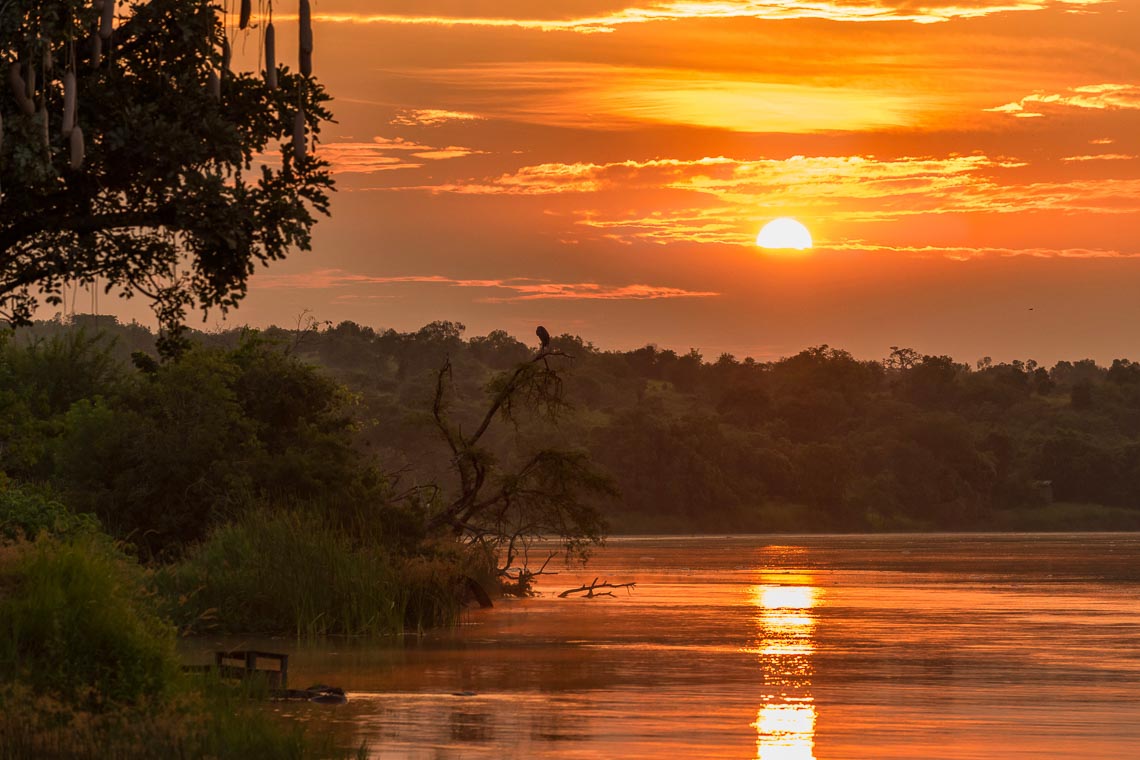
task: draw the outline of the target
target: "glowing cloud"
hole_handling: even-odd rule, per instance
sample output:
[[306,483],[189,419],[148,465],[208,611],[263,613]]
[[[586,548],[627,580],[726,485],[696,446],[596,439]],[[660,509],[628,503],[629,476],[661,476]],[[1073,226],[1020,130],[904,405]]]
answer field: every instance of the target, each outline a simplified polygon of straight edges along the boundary
[[352,273],[339,269],[325,269],[292,275],[261,275],[256,283],[260,289],[284,289],[321,290],[352,287],[421,284],[510,291],[505,295],[490,295],[476,300],[487,303],[500,303],[541,300],[641,300],[705,297],[719,296],[716,292],[687,290],[676,287],[635,284],[614,286],[590,282],[560,283],[528,278],[490,279],[457,279],[437,275],[415,276],[372,276]]
[[470,113],[436,109],[403,109],[397,113],[396,117],[390,121],[390,124],[398,126],[436,126],[455,121],[473,121],[482,119],[483,117]]
[[456,27],[514,28],[544,32],[609,33],[624,25],[704,19],[762,19],[766,20],[817,19],[851,22],[910,22],[924,24],[943,22],[953,19],[976,18],[1002,13],[1036,11],[1058,6],[1079,9],[1107,4],[1107,0],[976,0],[964,2],[942,1],[918,6],[906,0],[818,0],[674,0],[632,7],[620,8],[590,16],[513,18],[500,16],[412,14],[323,13],[313,16],[319,21],[335,23],[373,24],[395,24]]
[[[977,154],[965,156],[877,158],[873,156],[796,156],[785,159],[737,159],[721,156],[694,160],[660,159],[606,163],[548,163],[526,166],[495,178],[396,189],[467,195],[546,196],[579,230],[590,230],[599,238],[622,242],[725,244],[748,245],[753,241],[758,220],[789,214],[841,224],[872,224],[951,215],[1060,213],[1080,217],[1095,215],[1126,217],[1137,213],[1135,199],[1140,193],[1140,178],[1077,178],[1028,181],[1025,162]],[[1114,154],[1105,158],[1075,157],[1069,162],[1131,158]],[[815,241],[822,248],[834,247],[825,239]]]
[[1122,84],[1098,84],[1071,88],[1063,93],[1051,93],[1037,92],[1026,96],[1017,101],[983,110],[1007,114],[1017,117],[1044,117],[1049,110],[1058,111],[1068,109],[1107,111],[1112,110],[1140,110],[1140,85]]
[[[378,136],[369,142],[335,142],[325,143],[320,146],[320,157],[330,163],[332,172],[336,174],[359,173],[364,174],[401,169],[421,168],[423,161],[443,160],[484,153],[482,151],[460,146],[435,147],[399,138],[389,138]],[[408,156],[421,160],[420,162],[408,160]]]

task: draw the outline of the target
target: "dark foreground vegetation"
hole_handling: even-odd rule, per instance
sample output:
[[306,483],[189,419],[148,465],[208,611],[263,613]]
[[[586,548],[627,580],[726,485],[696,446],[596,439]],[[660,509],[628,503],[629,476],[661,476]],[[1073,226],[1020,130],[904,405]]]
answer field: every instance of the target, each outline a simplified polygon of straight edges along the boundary
[[560,553],[581,557],[609,526],[620,531],[814,531],[1140,528],[1140,367],[1124,359],[1102,368],[1087,360],[1040,368],[1032,362],[962,364],[900,348],[882,361],[861,361],[824,345],[769,364],[646,349],[608,353],[566,334],[541,353],[501,332],[464,340],[462,326],[442,321],[405,334],[351,324],[197,334],[177,358],[159,359],[151,332],[104,316],[32,324],[0,340],[0,757],[308,757],[352,754],[260,710],[247,692],[182,674],[174,644],[179,634],[215,633],[382,636],[452,624],[472,587],[524,594],[550,552],[535,540],[552,537]]

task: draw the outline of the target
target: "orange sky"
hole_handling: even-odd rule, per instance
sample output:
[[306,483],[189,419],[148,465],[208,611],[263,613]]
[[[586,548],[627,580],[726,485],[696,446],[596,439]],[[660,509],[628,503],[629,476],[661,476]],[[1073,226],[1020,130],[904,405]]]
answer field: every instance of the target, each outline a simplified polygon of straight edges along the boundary
[[[894,344],[974,360],[1140,357],[1140,0],[545,0],[315,0],[315,73],[330,90],[338,123],[326,130],[320,154],[333,163],[340,192],[314,234],[314,250],[259,272],[232,323],[292,323],[303,308],[318,318],[410,330],[434,319],[462,320],[471,336],[502,327],[531,342],[535,323],[617,349],[646,345],[773,359],[822,342],[878,359]],[[760,226],[777,216],[794,216],[811,229],[817,248],[808,256],[768,255],[753,245]],[[293,40],[292,2],[277,2],[278,39]],[[256,57],[257,37],[235,32],[237,52]]]

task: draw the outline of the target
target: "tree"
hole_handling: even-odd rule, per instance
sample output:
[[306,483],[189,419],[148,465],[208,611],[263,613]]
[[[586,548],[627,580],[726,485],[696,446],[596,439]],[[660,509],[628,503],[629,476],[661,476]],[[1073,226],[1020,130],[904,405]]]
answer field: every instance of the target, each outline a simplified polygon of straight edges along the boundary
[[522,453],[515,462],[504,465],[484,441],[496,418],[516,425],[528,411],[554,421],[565,406],[562,373],[551,363],[569,358],[559,349],[540,351],[536,356],[495,377],[487,389],[492,399],[471,434],[465,433],[449,412],[452,365],[448,358],[437,373],[432,413],[435,424],[450,449],[458,487],[447,501],[428,518],[428,532],[448,529],[467,541],[482,544],[498,557],[500,578],[506,578],[520,557],[525,566],[516,578],[521,592],[528,590],[530,572],[525,568],[527,551],[535,540],[555,538],[568,555],[585,556],[590,546],[601,541],[605,523],[590,497],[612,496],[617,492],[609,479],[595,470],[585,452],[544,447]]
[[[331,182],[326,163],[308,154],[306,144],[332,116],[323,105],[330,99],[315,80],[281,66],[265,77],[229,71],[229,44],[218,6],[204,0],[138,0],[130,4],[81,0],[8,0],[0,4],[0,55],[8,85],[0,89],[0,316],[15,324],[27,324],[41,300],[58,305],[68,284],[97,287],[129,297],[140,294],[150,301],[164,329],[165,347],[176,352],[187,310],[234,307],[244,295],[254,265],[284,258],[291,248],[308,249],[315,213],[327,213]],[[268,155],[275,144],[280,158]]]

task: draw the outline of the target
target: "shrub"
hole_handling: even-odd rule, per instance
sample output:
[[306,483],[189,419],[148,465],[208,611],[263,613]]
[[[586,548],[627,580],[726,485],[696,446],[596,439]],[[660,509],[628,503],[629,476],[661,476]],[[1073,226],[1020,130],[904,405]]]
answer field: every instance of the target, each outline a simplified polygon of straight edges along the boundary
[[13,544],[0,550],[0,680],[19,680],[37,691],[76,703],[132,703],[165,692],[179,673],[173,628],[157,614],[153,597],[146,590],[143,571],[103,535],[81,535],[67,541],[42,536],[33,544]]
[[0,541],[33,540],[42,533],[58,536],[98,533],[100,527],[97,519],[93,515],[72,513],[63,503],[52,497],[48,491],[40,491],[27,487],[0,483]]
[[461,578],[455,564],[412,561],[379,546],[357,542],[319,515],[297,511],[271,511],[260,508],[214,530],[206,541],[191,549],[180,563],[162,569],[156,578],[177,623],[191,630],[216,629],[224,632],[294,634],[301,638],[332,634],[377,635],[397,633],[411,626],[446,624],[455,620]]

